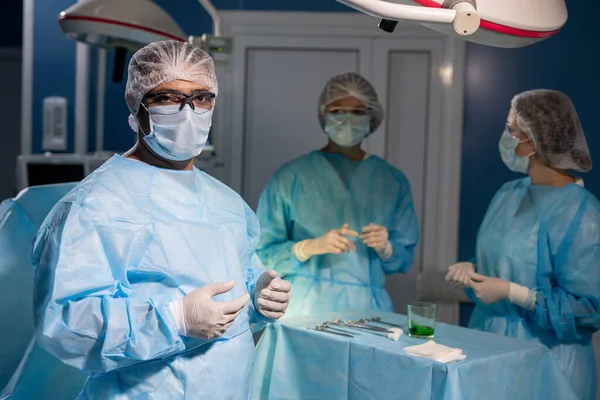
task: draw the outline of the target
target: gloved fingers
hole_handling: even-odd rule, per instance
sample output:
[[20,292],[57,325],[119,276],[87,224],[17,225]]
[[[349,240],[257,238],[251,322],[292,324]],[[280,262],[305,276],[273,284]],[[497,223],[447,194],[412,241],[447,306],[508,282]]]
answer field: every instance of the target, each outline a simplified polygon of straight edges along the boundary
[[235,321],[235,319],[233,319],[226,324],[221,327],[220,332],[222,334],[224,334],[231,326]]
[[285,313],[283,312],[275,312],[266,310],[261,307],[260,309],[259,307],[259,311],[265,316],[272,319],[279,319],[285,315]]
[[448,266],[448,271],[445,277],[445,279],[448,283],[449,282],[453,281],[456,273],[455,267],[454,266],[450,266],[449,268]]
[[469,273],[466,273],[463,278],[462,281],[463,286],[468,287],[471,279],[470,278],[468,274]]
[[463,268],[457,268],[457,271],[454,277],[454,281],[458,283],[462,283],[465,279],[466,278],[468,278],[467,271]]
[[344,248],[343,246],[336,244],[338,243],[333,243],[328,249],[327,253],[334,254],[342,254],[347,252]]
[[471,281],[482,282],[487,278],[486,276],[479,274],[473,271],[469,271],[468,274],[468,275],[471,280]]
[[288,303],[286,302],[278,302],[267,300],[263,298],[259,298],[257,301],[259,308],[264,309],[269,311],[280,312],[284,312],[287,308]]
[[332,247],[340,252],[337,254],[345,253],[350,251],[350,249],[347,243],[346,243],[342,240],[340,240],[344,238],[339,237],[337,241],[333,243]]
[[373,233],[364,234],[359,237],[363,242],[372,241],[372,240],[383,241],[387,241],[388,237],[385,233],[386,232],[371,232]]
[[274,291],[269,289],[263,289],[260,293],[260,298],[263,298],[267,300],[279,302],[284,302],[288,300],[289,300],[289,291],[287,292]]
[[268,288],[269,289],[275,292],[279,292],[288,293],[291,291],[291,283],[282,279],[278,278],[275,278],[271,283]]
[[223,294],[229,292],[235,285],[235,281],[228,281],[226,282],[221,282],[207,285],[198,289],[199,290],[207,291],[210,296],[213,297],[219,294]]
[[237,312],[241,311],[248,302],[250,298],[250,294],[246,293],[234,300],[228,301],[219,302],[221,313],[225,315],[239,313]]
[[271,277],[271,280],[275,280],[273,279],[277,278],[277,272],[274,270],[270,270],[266,271],[262,274],[267,274],[270,279]]
[[350,240],[345,237],[339,237],[338,240],[338,242],[340,242],[344,244],[344,245],[348,250],[349,251],[355,251],[356,249],[354,245]]
[[338,230],[336,232],[342,236],[346,236],[355,237],[359,236],[358,232],[346,228],[342,228]]
[[200,332],[193,331],[190,336],[192,337],[204,339],[209,339],[209,340],[221,337],[222,333],[215,331],[210,332],[206,332],[198,331]]
[[474,291],[477,296],[478,292],[482,289],[483,282],[479,282],[471,279],[470,280],[468,284]]
[[464,268],[463,282],[464,282],[466,286],[470,281],[471,280],[470,275],[471,273],[475,273],[474,268],[471,266],[469,267]]
[[384,237],[374,237],[376,238],[371,238],[367,240],[364,240],[363,243],[369,247],[374,248],[384,248],[387,244],[387,239]]
[[231,325],[235,320],[242,312],[245,309],[243,308],[234,313],[230,314],[224,314],[222,313],[219,321],[219,325],[222,326]]
[[369,224],[368,226],[362,228],[362,234],[364,234],[374,232],[385,232],[386,230],[386,228],[385,227],[373,224]]
[[382,237],[373,237],[363,240],[363,243],[368,246],[373,247],[371,246],[384,245],[388,242]]
[[359,239],[363,241],[370,239],[376,236],[374,233],[363,233],[359,235]]

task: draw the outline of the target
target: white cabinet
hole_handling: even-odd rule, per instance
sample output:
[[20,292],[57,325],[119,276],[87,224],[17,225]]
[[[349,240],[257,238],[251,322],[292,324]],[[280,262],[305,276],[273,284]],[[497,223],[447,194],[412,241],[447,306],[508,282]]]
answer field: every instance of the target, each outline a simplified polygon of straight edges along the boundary
[[[423,272],[442,271],[456,259],[458,198],[460,183],[460,147],[461,141],[464,44],[414,24],[400,25],[395,35],[384,34],[376,26],[376,20],[361,14],[266,13],[242,12],[224,12],[223,17],[226,35],[233,37],[233,52],[231,58],[231,92],[229,97],[231,154],[230,185],[242,194],[251,207],[255,208],[260,194],[279,166],[326,143],[326,137],[320,128],[317,118],[318,97],[328,79],[336,74],[348,71],[359,72],[373,83],[385,108],[386,118],[381,127],[365,141],[366,151],[385,158],[405,173],[411,182],[416,209],[422,229],[422,237],[414,267],[409,274],[390,277],[388,286],[397,311],[405,312],[407,301],[417,298],[417,275]],[[444,320],[457,320],[458,313],[454,312]]]

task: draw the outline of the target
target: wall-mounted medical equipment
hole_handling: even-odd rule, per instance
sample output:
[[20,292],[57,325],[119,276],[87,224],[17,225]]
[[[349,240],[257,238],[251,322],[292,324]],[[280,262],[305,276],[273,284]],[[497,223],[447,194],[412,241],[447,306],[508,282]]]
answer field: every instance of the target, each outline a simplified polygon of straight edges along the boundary
[[67,151],[67,98],[53,96],[52,97],[48,97],[43,100],[43,135],[42,148],[46,151]]
[[103,164],[107,160],[115,154],[108,152],[89,155],[67,154],[36,154],[20,155],[17,159],[17,167],[16,171],[17,187],[19,191],[29,187],[50,184],[76,182],[80,181]]
[[413,21],[445,34],[459,37],[472,42],[495,47],[515,48],[529,45],[556,35],[568,20],[565,0],[398,0],[388,1],[384,0],[336,0],[357,10],[380,19],[379,28],[392,33],[398,21],[402,20]]

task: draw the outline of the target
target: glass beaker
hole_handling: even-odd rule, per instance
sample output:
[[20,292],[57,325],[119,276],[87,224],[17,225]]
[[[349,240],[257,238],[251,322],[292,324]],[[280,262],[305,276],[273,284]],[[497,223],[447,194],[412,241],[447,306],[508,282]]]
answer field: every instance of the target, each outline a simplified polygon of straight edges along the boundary
[[417,338],[421,338],[430,339],[434,337],[437,309],[436,304],[428,302],[410,302],[408,305],[408,316],[409,336]]

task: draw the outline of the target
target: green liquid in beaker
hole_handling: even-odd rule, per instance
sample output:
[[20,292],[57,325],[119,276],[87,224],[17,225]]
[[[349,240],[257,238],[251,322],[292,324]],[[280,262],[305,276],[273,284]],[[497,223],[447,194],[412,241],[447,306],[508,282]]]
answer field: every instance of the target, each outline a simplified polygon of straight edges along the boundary
[[411,324],[409,328],[409,334],[410,336],[427,338],[432,338],[434,335],[434,328],[426,326],[423,326],[415,324]]

